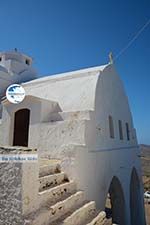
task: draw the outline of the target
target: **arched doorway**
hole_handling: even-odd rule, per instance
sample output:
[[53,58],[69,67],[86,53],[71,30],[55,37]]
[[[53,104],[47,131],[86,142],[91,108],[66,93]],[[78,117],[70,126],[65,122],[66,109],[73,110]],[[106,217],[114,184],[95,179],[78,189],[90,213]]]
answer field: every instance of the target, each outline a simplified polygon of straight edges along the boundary
[[13,146],[28,146],[28,138],[29,128],[30,114],[30,110],[28,109],[20,109],[22,110],[18,110],[15,114],[14,123],[14,129],[13,142]]
[[145,225],[144,216],[143,200],[141,194],[140,187],[140,183],[138,175],[135,168],[133,168],[131,176],[130,185],[130,204],[131,220],[131,225]]
[[107,219],[113,224],[126,225],[125,218],[125,203],[124,196],[121,184],[119,180],[115,175],[112,180],[109,188],[108,195],[106,201],[106,209],[105,207],[106,215]]

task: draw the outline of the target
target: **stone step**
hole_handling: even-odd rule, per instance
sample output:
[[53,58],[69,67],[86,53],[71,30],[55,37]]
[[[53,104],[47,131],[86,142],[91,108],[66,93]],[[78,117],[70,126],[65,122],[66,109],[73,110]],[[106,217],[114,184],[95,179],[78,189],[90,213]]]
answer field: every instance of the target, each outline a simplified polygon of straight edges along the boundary
[[60,219],[63,215],[67,213],[74,208],[76,208],[83,204],[84,200],[84,193],[83,191],[79,191],[74,194],[73,194],[64,200],[56,203],[56,204],[50,207],[43,208],[43,210],[39,210],[41,211],[37,214],[37,217],[35,214],[35,219],[30,222],[33,225],[48,225],[55,221],[56,220]]
[[51,174],[60,173],[61,172],[60,165],[59,163],[54,163],[50,164],[47,164],[40,166],[39,171],[39,177],[41,177],[46,176]]
[[106,213],[103,211],[99,213],[95,216],[94,217],[91,221],[91,222],[85,224],[88,225],[104,225],[106,221]]
[[[59,225],[83,225],[87,219],[91,218],[94,214],[95,216],[96,210],[96,206],[94,201],[90,201],[74,211],[72,214],[68,215],[67,216],[64,220],[56,224]],[[53,225],[57,225],[55,224],[57,223],[53,224]],[[51,225],[50,223],[49,225]]]
[[74,181],[71,181],[64,183],[50,189],[44,190],[46,191],[39,192],[38,197],[39,201],[39,205],[40,207],[46,205],[50,203],[51,205],[59,201],[63,198],[69,194],[75,193],[76,191],[76,183]]
[[64,172],[60,172],[60,173],[53,174],[44,176],[39,178],[39,191],[43,191],[49,188],[51,188],[60,184],[64,182],[67,182],[68,181],[67,177],[66,177]]
[[48,154],[46,157],[46,154],[43,158],[43,156],[40,156],[39,161],[40,166],[44,165],[55,164],[60,164],[61,162],[61,160],[57,158],[50,158],[50,157]]

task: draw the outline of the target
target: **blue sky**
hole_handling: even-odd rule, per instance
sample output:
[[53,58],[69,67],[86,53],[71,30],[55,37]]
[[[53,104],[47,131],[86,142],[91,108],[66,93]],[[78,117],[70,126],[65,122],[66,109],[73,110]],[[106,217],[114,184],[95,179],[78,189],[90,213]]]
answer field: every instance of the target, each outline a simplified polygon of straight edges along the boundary
[[[39,72],[40,76],[68,71],[104,64],[108,62],[108,55],[111,50],[115,57],[128,43],[141,28],[150,18],[150,0],[128,0],[124,1],[118,0],[110,1],[94,0],[28,0],[24,1],[18,0],[0,0],[0,51],[10,50],[16,48],[34,58],[34,65]],[[124,83],[126,89],[134,119],[134,122],[137,132],[139,143],[145,143],[150,144],[150,24],[133,43],[115,62],[117,69]]]

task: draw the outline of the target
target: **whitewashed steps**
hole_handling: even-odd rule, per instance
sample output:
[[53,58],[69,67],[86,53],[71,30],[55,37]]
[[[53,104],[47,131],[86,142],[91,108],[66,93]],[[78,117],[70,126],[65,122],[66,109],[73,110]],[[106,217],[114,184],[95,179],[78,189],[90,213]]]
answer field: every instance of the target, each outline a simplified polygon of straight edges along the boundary
[[39,178],[40,177],[46,176],[51,174],[60,173],[60,165],[57,163],[53,163],[48,165],[47,164],[40,166],[39,174]]
[[79,206],[83,203],[84,199],[84,193],[81,191],[79,191],[74,194],[65,199],[66,200],[61,201],[50,207],[46,207],[39,211],[38,215],[36,217],[32,222],[31,224],[34,225],[48,225],[54,221],[61,218],[61,216],[62,216],[67,213],[74,208],[78,207]]
[[95,203],[94,201],[86,202],[84,196],[84,191],[77,191],[76,182],[69,180],[65,173],[61,172],[59,161],[54,159],[54,160],[45,159],[40,161],[39,178],[39,190],[38,197],[39,209],[35,212],[28,216],[24,225],[104,225],[105,217],[105,213],[98,213],[96,209]]
[[42,206],[47,205],[49,203],[56,203],[56,202],[61,200],[63,198],[69,194],[75,193],[76,189],[76,185],[74,181],[70,181],[70,182],[65,183],[52,188],[41,192],[39,192],[39,205]]
[[93,219],[92,218],[91,222],[86,223],[86,225],[105,225],[106,221],[106,213],[104,212],[99,212],[101,213],[97,213],[97,215],[95,215]]
[[92,215],[95,215],[96,209],[95,202],[93,201],[86,203],[81,206],[82,207],[75,209],[77,210],[73,210],[75,211],[69,215],[66,215],[66,218],[62,220],[64,221],[59,222],[57,221],[56,223],[52,224],[51,223],[48,225],[81,225],[85,224],[85,221],[90,218],[94,216]]
[[65,173],[64,172],[60,172],[60,173],[51,174],[49,175],[43,176],[39,178],[39,182],[40,186],[39,187],[39,191],[41,191],[45,190],[49,188],[51,188],[67,181],[69,180],[65,177]]

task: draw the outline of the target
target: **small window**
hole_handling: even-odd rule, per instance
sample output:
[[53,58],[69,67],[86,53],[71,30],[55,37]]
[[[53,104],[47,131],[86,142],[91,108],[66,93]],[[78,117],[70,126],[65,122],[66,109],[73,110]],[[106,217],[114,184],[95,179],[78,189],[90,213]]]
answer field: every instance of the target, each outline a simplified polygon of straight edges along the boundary
[[0,57],[0,61],[2,61],[2,57]]
[[25,63],[28,65],[30,65],[30,60],[28,59],[26,59]]
[[123,140],[123,135],[122,122],[121,120],[118,120],[119,132],[120,141],[121,140]]
[[129,125],[130,124],[126,123],[126,130],[127,140],[130,140],[130,136]]
[[109,128],[110,134],[110,138],[114,138],[114,128],[112,116],[109,116]]

